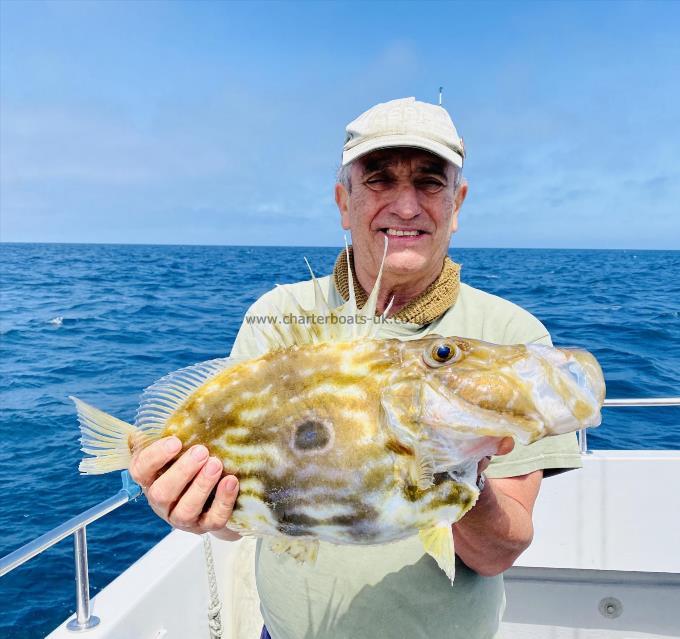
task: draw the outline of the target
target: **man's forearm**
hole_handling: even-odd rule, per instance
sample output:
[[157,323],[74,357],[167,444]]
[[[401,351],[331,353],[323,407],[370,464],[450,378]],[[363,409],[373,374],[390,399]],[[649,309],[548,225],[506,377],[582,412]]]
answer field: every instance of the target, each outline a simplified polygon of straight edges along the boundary
[[453,526],[454,541],[456,553],[469,568],[484,576],[492,576],[507,570],[532,541],[533,535],[532,508],[540,484],[542,473],[538,472],[522,477],[488,481],[474,508]]

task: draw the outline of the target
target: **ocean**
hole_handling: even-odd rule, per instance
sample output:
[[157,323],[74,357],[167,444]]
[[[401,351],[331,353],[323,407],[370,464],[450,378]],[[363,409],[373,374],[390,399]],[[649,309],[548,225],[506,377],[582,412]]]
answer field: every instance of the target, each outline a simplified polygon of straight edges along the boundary
[[[4,244],[0,246],[0,432],[4,443],[0,450],[0,557],[118,491],[120,475],[82,477],[78,475],[79,435],[73,405],[67,398],[71,393],[125,420],[133,420],[141,390],[163,375],[191,363],[227,355],[248,305],[275,285],[308,278],[303,256],[307,257],[319,275],[330,272],[339,248],[96,245]],[[463,281],[521,305],[544,322],[557,345],[579,345],[592,351],[602,364],[610,397],[680,396],[680,251],[451,249],[452,258],[463,265]],[[70,538],[0,579],[0,638],[25,639],[43,636],[75,610],[72,545]],[[88,527],[91,590],[93,595],[171,530],[154,516],[141,498]],[[629,409],[605,409],[603,425],[588,435],[591,449],[680,449],[680,408]]]

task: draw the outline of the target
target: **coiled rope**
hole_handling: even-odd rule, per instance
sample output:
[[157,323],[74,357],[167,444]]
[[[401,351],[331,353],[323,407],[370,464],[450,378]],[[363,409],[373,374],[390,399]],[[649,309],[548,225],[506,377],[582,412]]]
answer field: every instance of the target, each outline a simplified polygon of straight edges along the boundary
[[208,618],[210,639],[221,639],[223,635],[221,612],[222,604],[220,600],[214,564],[211,541],[209,534],[202,535],[209,591],[209,597]]

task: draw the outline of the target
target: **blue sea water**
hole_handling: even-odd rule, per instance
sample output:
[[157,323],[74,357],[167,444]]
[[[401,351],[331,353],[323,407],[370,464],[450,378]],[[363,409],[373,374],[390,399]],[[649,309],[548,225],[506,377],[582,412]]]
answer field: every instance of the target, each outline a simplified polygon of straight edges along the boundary
[[[128,421],[133,419],[140,391],[168,371],[228,353],[246,308],[275,284],[305,279],[308,275],[302,258],[306,255],[319,274],[329,273],[339,249],[319,248],[0,244],[1,267],[0,332],[0,464],[0,557],[120,489],[120,476],[79,477],[79,436],[73,406],[66,398],[72,393]],[[597,356],[605,372],[609,397],[680,396],[680,251],[452,249],[451,256],[463,265],[463,281],[507,298],[531,311],[546,324],[556,344],[585,346]],[[41,637],[74,611],[72,544],[68,539],[0,580],[0,637],[19,639]],[[140,499],[88,527],[92,591],[97,592],[170,530]],[[588,437],[592,448],[680,449],[680,410],[674,408],[605,410],[603,425]]]

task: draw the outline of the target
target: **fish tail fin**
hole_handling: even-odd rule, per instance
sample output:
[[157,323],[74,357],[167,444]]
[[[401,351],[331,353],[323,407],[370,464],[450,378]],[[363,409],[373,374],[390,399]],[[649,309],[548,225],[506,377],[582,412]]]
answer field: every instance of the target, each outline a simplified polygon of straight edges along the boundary
[[81,433],[81,450],[87,455],[93,455],[93,457],[84,457],[79,464],[79,471],[85,475],[102,474],[117,470],[123,470],[129,467],[134,447],[139,445],[137,436],[140,432],[134,426],[108,414],[74,397],[68,397],[75,402]]

